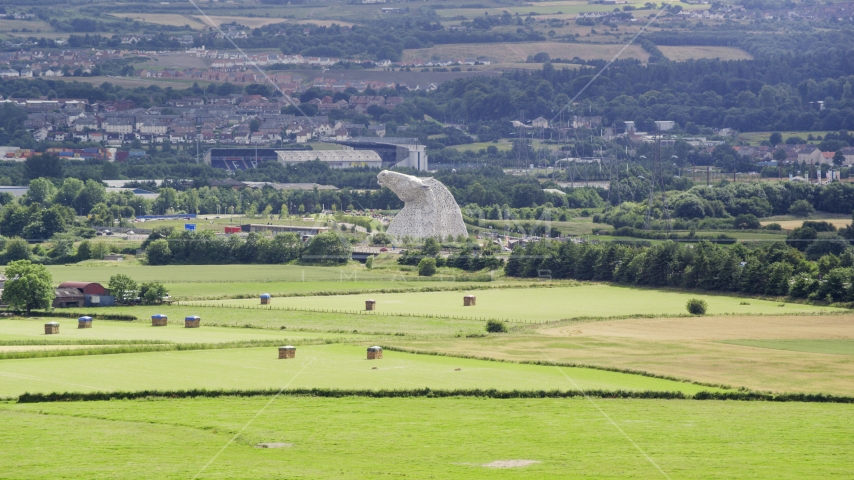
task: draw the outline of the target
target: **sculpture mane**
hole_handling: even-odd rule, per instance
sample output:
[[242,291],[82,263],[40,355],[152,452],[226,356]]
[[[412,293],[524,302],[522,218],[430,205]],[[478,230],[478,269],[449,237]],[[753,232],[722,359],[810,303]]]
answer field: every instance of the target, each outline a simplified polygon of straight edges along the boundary
[[404,208],[396,215],[386,233],[394,237],[401,238],[408,236],[415,238],[440,237],[445,239],[448,235],[468,237],[460,209],[450,192],[442,183],[432,178],[421,178],[384,170],[378,174],[378,183],[394,192],[405,204]]

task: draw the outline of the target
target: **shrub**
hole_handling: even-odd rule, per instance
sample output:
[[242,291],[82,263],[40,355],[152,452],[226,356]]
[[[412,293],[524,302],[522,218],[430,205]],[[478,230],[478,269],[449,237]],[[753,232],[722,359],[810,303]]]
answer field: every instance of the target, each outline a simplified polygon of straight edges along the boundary
[[508,329],[505,323],[501,321],[495,320],[489,320],[486,324],[486,331],[490,333],[507,333]]
[[373,266],[373,256],[369,256],[366,260],[366,261],[365,265],[368,270],[371,270]]
[[707,303],[703,300],[692,298],[687,303],[687,309],[690,314],[695,315],[704,315],[707,310]]
[[385,233],[379,232],[374,235],[371,240],[374,245],[387,245],[392,243],[392,239],[389,235]]
[[419,276],[433,276],[437,271],[436,262],[436,258],[422,258],[418,265],[418,270]]
[[758,229],[761,227],[760,223],[758,219],[755,215],[751,214],[743,214],[736,216],[733,222],[734,228],[739,229]]
[[811,204],[806,200],[797,200],[790,206],[789,211],[790,214],[795,216],[802,217],[807,217],[816,212]]

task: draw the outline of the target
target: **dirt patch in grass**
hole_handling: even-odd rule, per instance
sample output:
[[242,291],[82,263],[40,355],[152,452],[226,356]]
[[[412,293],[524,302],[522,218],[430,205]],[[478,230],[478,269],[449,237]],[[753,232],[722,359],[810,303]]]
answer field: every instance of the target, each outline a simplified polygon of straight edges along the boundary
[[255,448],[265,449],[272,448],[283,448],[292,447],[293,445],[292,443],[272,442],[268,442],[266,443],[259,443],[255,445]]
[[523,467],[535,464],[542,463],[534,460],[499,460],[490,463],[484,464],[483,467],[492,468],[510,468]]
[[744,339],[839,339],[854,338],[854,324],[849,316],[840,315],[836,316],[716,316],[669,318],[631,319],[576,324],[540,329],[538,333],[552,336],[573,337],[593,336],[598,337],[620,337],[654,341],[695,340],[706,341]]

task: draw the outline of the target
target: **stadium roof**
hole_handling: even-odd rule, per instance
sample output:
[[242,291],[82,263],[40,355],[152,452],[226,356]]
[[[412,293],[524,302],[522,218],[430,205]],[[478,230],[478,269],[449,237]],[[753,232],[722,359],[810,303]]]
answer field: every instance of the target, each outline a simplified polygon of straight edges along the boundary
[[324,162],[377,162],[381,163],[382,159],[377,152],[370,150],[319,150],[305,151],[281,150],[277,152],[279,161],[286,163],[299,162],[305,162],[317,160]]

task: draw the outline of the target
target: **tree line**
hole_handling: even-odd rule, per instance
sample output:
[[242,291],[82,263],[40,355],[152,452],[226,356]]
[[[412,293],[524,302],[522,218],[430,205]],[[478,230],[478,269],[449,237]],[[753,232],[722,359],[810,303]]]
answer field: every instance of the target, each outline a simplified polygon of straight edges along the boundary
[[244,239],[235,235],[226,237],[218,236],[211,230],[170,232],[166,231],[154,231],[143,245],[149,265],[184,264],[279,264],[297,261],[312,264],[331,265],[345,263],[351,259],[351,242],[347,237],[335,232],[323,232],[304,242],[296,233],[283,233],[268,237],[252,232]]
[[854,253],[849,247],[838,255],[827,254],[812,262],[799,250],[781,242],[750,249],[741,244],[725,246],[704,242],[689,245],[668,241],[652,246],[636,246],[612,243],[589,243],[577,244],[570,242],[540,241],[515,248],[505,267],[505,273],[511,277],[570,279],[612,282],[624,284],[654,287],[674,287],[781,297],[790,297],[817,301],[844,302],[854,301]]

